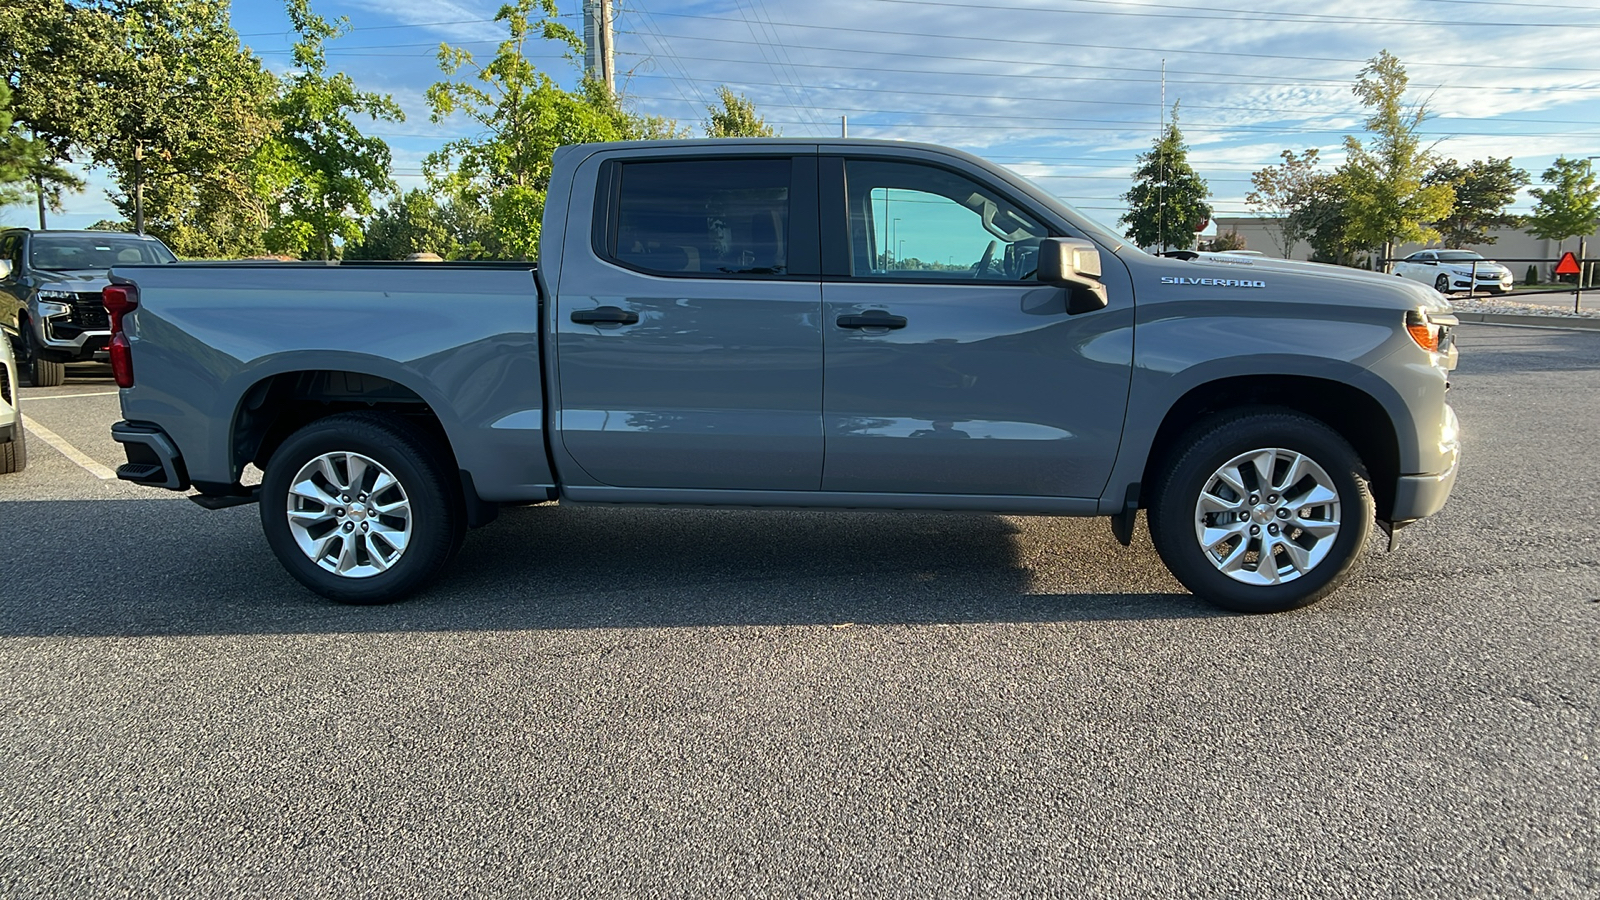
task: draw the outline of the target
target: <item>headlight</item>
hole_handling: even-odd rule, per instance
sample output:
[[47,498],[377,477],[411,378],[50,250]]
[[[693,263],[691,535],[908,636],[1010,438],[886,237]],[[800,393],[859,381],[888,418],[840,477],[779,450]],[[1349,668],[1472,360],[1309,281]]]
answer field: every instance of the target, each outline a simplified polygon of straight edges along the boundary
[[37,297],[41,300],[50,300],[65,301],[69,302],[75,299],[75,295],[71,292],[62,290],[48,289],[40,289],[37,293]]
[[40,300],[38,303],[39,314],[45,318],[49,318],[64,315],[70,312],[71,308],[67,303]]

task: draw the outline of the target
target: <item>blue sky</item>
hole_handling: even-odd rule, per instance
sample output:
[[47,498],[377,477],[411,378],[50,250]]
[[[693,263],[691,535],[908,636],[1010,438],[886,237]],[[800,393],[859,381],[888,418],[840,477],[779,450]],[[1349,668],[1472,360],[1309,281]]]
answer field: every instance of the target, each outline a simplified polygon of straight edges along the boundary
[[[616,27],[618,79],[635,110],[668,116],[697,129],[720,83],[746,94],[785,136],[836,136],[845,114],[851,136],[929,141],[966,149],[1015,168],[1101,221],[1115,222],[1137,153],[1148,148],[1161,118],[1164,59],[1166,104],[1179,100],[1192,163],[1211,186],[1218,215],[1245,214],[1250,172],[1277,161],[1279,151],[1319,147],[1335,163],[1342,134],[1359,132],[1363,112],[1349,89],[1365,60],[1386,48],[1407,64],[1414,101],[1425,101],[1436,116],[1423,127],[1441,154],[1461,160],[1508,155],[1537,178],[1555,156],[1600,156],[1600,1],[1348,0],[1334,6],[1300,0],[993,0],[806,0],[619,0]],[[401,187],[421,185],[421,160],[444,140],[467,132],[464,122],[431,123],[423,93],[439,76],[434,57],[442,40],[488,56],[502,33],[493,21],[498,0],[324,0],[313,7],[324,17],[348,16],[352,32],[330,45],[329,59],[365,89],[391,93],[407,112],[407,122],[372,124],[369,130],[390,141]],[[293,38],[280,2],[234,0],[234,21],[245,42],[275,68],[286,67]],[[81,227],[113,213],[103,194],[104,176],[91,172],[91,189],[72,198],[52,227]],[[575,69],[551,47],[534,62],[569,83]],[[0,225],[34,221],[26,206],[0,209]],[[561,0],[562,15],[581,33],[580,2]],[[1526,212],[1532,200],[1524,195],[1514,208]]]

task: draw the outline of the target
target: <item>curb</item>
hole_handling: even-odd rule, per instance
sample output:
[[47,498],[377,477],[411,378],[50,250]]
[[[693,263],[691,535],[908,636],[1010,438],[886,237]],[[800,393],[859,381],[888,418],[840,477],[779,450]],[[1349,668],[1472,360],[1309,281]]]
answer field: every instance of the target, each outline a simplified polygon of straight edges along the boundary
[[1553,316],[1458,312],[1453,313],[1461,323],[1469,323],[1506,325],[1600,331],[1600,317],[1565,317]]

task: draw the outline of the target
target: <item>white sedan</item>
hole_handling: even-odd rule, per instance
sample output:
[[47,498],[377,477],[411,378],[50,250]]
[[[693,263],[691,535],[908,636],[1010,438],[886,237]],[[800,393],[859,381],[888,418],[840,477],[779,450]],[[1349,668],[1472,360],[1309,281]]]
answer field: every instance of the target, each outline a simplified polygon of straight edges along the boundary
[[[1462,250],[1437,249],[1418,251],[1395,263],[1394,271],[1396,275],[1430,284],[1443,294],[1472,290],[1484,290],[1495,293],[1511,292],[1513,285],[1513,276],[1509,269],[1472,251]],[[1472,282],[1476,262],[1476,285]]]

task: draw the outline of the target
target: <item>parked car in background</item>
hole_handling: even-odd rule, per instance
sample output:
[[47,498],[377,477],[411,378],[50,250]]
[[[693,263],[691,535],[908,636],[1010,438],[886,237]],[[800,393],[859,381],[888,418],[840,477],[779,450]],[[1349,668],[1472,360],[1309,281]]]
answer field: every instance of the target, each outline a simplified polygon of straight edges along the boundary
[[[1513,276],[1509,269],[1473,251],[1442,249],[1417,251],[1395,264],[1394,275],[1430,284],[1441,293],[1448,294],[1458,291],[1484,290],[1496,293],[1510,292],[1513,287]],[[1474,286],[1474,270],[1477,274]]]
[[65,378],[65,363],[104,360],[110,337],[109,322],[99,294],[113,265],[174,263],[177,259],[166,246],[153,237],[104,231],[38,231],[13,227],[0,232],[0,324],[15,328],[19,336],[19,362],[27,368],[33,386],[59,386]]
[[10,335],[0,327],[0,475],[20,471],[26,465],[25,436],[20,410],[19,383],[19,374]]

